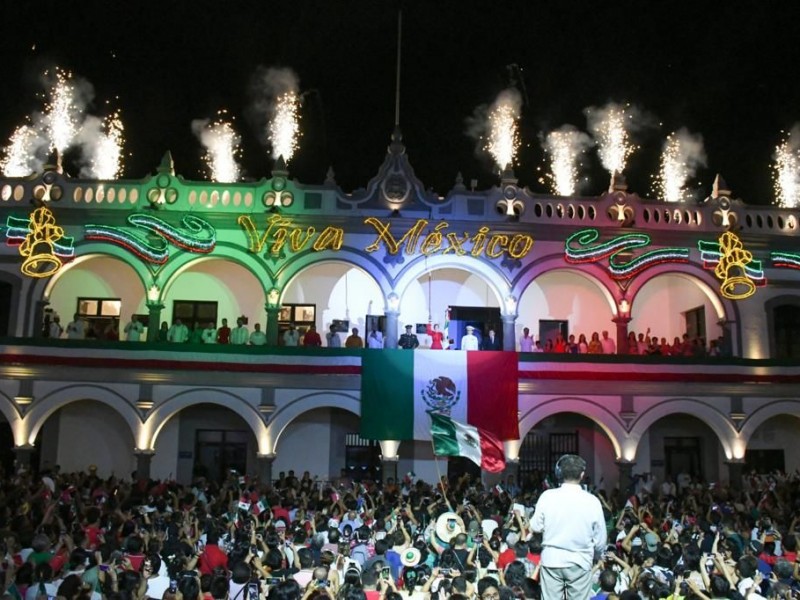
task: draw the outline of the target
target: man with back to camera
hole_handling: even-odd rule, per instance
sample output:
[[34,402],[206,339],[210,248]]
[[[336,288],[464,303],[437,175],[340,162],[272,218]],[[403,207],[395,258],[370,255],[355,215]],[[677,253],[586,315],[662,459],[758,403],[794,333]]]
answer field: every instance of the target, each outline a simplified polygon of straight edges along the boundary
[[600,555],[606,547],[607,533],[602,507],[599,500],[581,487],[580,483],[585,473],[586,463],[579,455],[563,455],[556,464],[556,477],[563,482],[560,487],[544,491],[540,496],[530,523],[533,531],[543,533],[540,573],[543,600],[588,600],[591,592],[591,572],[595,557]]

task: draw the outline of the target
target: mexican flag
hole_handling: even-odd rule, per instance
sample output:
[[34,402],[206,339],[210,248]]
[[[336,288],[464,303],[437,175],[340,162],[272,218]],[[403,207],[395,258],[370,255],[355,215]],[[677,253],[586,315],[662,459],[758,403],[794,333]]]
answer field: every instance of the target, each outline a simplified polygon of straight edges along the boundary
[[416,350],[386,349],[379,352],[365,352],[362,357],[361,388],[361,436],[367,439],[390,440],[431,440],[429,410],[449,417],[458,422],[480,427],[502,440],[518,439],[518,355],[514,352],[490,351]]
[[435,454],[439,456],[458,456],[470,459],[483,469],[489,472],[501,472],[505,467],[505,456],[502,442],[493,435],[482,429],[454,421],[450,418],[438,413],[431,412],[431,434]]

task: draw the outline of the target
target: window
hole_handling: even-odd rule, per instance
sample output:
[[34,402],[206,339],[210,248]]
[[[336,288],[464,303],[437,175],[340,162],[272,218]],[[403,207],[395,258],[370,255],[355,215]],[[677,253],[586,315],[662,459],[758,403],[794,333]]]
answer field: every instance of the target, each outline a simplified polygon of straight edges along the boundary
[[198,322],[204,325],[210,322],[217,326],[217,317],[218,303],[214,301],[199,301],[177,300],[173,302],[173,321],[179,319],[190,328]]
[[795,359],[800,358],[800,306],[788,304],[783,304],[774,308],[773,313],[773,330],[774,350],[773,357],[780,359]]
[[705,308],[702,306],[689,310],[684,313],[686,328],[686,332],[691,340],[698,338],[706,340],[705,319]]
[[316,304],[283,304],[280,309],[278,318],[279,318],[278,340],[281,345],[283,342],[283,334],[288,328],[291,323],[295,326],[301,337],[309,330],[310,326],[315,325],[316,313]]
[[370,480],[380,480],[382,469],[380,457],[380,447],[378,442],[374,440],[367,440],[362,438],[356,433],[351,433],[345,435],[345,464],[347,475],[355,481]]
[[97,298],[86,297],[78,298],[76,311],[80,317],[86,324],[85,335],[86,339],[107,339],[111,340],[118,339],[119,321],[121,310],[121,300],[117,298]]
[[540,484],[542,478],[546,476],[553,477],[555,464],[563,454],[579,454],[579,443],[578,432],[556,433],[544,433],[533,428],[526,436],[521,446],[519,455],[520,481],[526,481],[537,480]]

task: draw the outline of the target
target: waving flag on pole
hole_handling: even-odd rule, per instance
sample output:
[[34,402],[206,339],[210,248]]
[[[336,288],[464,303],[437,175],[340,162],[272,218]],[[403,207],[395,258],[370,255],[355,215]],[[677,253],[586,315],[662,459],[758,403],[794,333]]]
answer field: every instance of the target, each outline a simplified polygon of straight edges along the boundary
[[486,431],[473,426],[460,423],[440,413],[430,412],[431,424],[431,436],[435,454],[439,456],[459,456],[470,459],[483,469],[489,472],[501,472],[505,467],[505,456],[502,442],[495,436]]
[[450,307],[448,306],[445,313],[445,317],[443,331],[443,348],[446,349],[449,347],[449,339],[450,339],[449,335],[450,315]]

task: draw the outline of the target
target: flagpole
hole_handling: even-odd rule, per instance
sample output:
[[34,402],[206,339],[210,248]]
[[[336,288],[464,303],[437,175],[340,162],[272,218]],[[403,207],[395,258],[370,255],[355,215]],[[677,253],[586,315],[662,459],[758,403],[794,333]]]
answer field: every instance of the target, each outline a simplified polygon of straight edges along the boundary
[[441,489],[443,497],[448,508],[452,513],[453,511],[452,506],[450,505],[446,490],[442,484],[442,477],[435,448],[433,437],[431,437],[431,442],[438,479],[438,484]]

